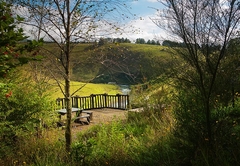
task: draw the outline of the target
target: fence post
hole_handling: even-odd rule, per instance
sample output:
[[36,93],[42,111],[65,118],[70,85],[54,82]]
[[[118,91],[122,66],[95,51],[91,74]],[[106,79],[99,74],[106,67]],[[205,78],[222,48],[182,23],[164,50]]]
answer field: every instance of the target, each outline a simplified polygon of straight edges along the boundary
[[[72,97],[72,107],[77,107],[75,108],[81,107],[84,109],[88,109],[107,108],[112,108],[123,109],[127,109],[130,107],[129,96],[130,95],[123,95],[119,94],[113,95],[109,95],[106,93],[102,94],[97,94],[99,95],[91,94],[90,96],[84,97],[76,96]],[[66,102],[65,98],[57,98],[56,101],[57,106],[63,109],[66,107]]]
[[127,95],[127,100],[125,101],[126,103],[126,109],[130,108],[129,97],[129,95]]
[[118,109],[121,108],[121,95],[119,94],[115,95],[117,96],[118,103],[117,107]]
[[61,106],[60,105],[61,98],[57,98],[56,100],[57,106]]
[[108,107],[107,104],[107,95],[109,94],[106,93],[102,95],[104,96],[104,106],[102,107],[107,108]]
[[94,99],[95,95],[93,94],[91,94],[90,97],[90,109],[94,109],[94,102],[95,100]]
[[78,100],[79,96],[73,96],[73,100],[74,98],[73,103],[73,107],[78,108],[79,104],[78,105]]

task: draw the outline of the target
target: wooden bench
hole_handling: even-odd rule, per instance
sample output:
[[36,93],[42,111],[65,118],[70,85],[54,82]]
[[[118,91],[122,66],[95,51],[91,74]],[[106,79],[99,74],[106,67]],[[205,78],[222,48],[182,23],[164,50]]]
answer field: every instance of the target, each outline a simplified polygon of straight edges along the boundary
[[[74,122],[78,123],[80,122],[82,124],[86,124],[88,125],[93,118],[93,112],[91,111],[84,111],[83,109],[77,108],[72,108],[72,113],[76,113],[75,117],[73,118]],[[59,122],[57,123],[57,127],[60,127],[65,126],[65,123],[61,121],[61,116],[64,116],[67,112],[67,111],[64,107],[64,109],[57,110],[57,111],[59,114]],[[82,121],[82,119],[87,119],[84,121]]]
[[[89,114],[83,115],[80,114],[80,115],[75,118],[74,117],[74,122],[79,123],[80,121],[81,124],[86,123],[88,126],[90,122],[90,115]],[[86,119],[86,121],[82,121],[81,119]]]
[[83,109],[82,113],[86,113],[86,114],[90,115],[90,120],[93,120],[93,112],[91,111],[84,111]]

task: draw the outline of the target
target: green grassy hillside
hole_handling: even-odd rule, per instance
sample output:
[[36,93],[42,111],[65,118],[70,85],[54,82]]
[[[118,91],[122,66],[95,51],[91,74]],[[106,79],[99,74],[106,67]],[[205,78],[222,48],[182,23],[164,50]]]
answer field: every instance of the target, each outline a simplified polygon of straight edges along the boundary
[[[107,84],[103,84],[85,83],[72,81],[71,84],[71,93],[73,93],[76,91],[75,95],[82,96],[88,96],[92,94],[101,94],[105,93],[110,94],[115,94],[120,93],[120,90],[118,86],[114,85]],[[63,95],[60,89],[54,81],[50,81],[54,84],[51,85],[53,85],[51,89],[52,94],[52,98],[55,99],[59,97],[62,98],[63,96]],[[78,92],[77,90],[80,88],[80,89]]]
[[117,45],[111,44],[106,46],[102,48],[98,48],[98,49],[107,53],[107,59],[111,59],[119,63],[120,65],[111,66],[103,73],[108,76],[104,77],[109,79],[110,81],[121,82],[119,83],[135,84],[145,82],[155,78],[164,73],[170,61],[170,56],[165,47],[159,46],[150,45],[134,44],[121,44]]
[[[164,73],[170,64],[171,58],[168,48],[162,46],[142,44],[136,44],[126,43],[114,44],[110,43],[102,46],[97,46],[93,44],[77,44],[73,49],[71,53],[72,75],[72,80],[77,81],[83,82],[102,83],[115,82],[118,84],[135,84],[145,82],[155,78]],[[43,50],[47,49],[56,54],[56,55],[60,55],[60,49],[54,44],[48,43],[44,45]],[[56,66],[55,68],[49,61],[51,57],[50,53],[47,58],[44,60],[44,64],[49,64],[48,66],[51,70],[55,70]],[[52,57],[52,61],[57,61],[56,57]],[[56,70],[56,75],[58,73]]]
[[[114,94],[119,93],[118,86],[108,84],[108,82],[114,82],[117,84],[135,84],[151,82],[159,82],[158,78],[166,73],[172,60],[168,48],[162,46],[142,44],[119,43],[121,44],[106,44],[100,47],[90,44],[77,44],[74,48],[71,55],[72,72],[71,75],[71,93],[72,93],[82,86],[85,82],[89,82],[88,84],[78,91],[75,95],[83,96],[87,96],[91,94],[103,93]],[[40,62],[32,62],[21,68],[25,76],[30,75],[37,83],[46,82],[49,84],[47,88],[52,95],[53,98],[63,97],[62,93],[51,75],[52,73],[59,80],[64,80],[57,68],[61,66],[57,57],[53,57],[51,53],[60,54],[59,48],[54,43],[45,43],[40,53],[46,57]],[[50,53],[44,50],[52,52]],[[55,62],[58,66],[56,67]]]

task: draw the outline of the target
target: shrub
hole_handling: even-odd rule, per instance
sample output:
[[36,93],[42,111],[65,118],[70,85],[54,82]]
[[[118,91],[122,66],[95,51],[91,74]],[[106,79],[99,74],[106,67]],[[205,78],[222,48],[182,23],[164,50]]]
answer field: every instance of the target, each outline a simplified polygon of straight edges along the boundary
[[[128,119],[123,121],[116,120],[110,123],[103,124],[96,126],[85,132],[78,135],[77,145],[80,145],[80,147],[76,146],[76,150],[84,156],[84,165],[113,165],[117,166],[126,165],[170,165],[175,162],[173,162],[172,157],[175,158],[174,153],[170,146],[170,141],[171,133],[173,126],[173,121],[170,109],[158,107],[163,100],[155,100],[155,107],[144,107],[144,110],[141,112],[128,112]],[[90,140],[94,142],[88,150],[84,150],[87,146],[87,140]],[[87,155],[83,155],[88,151]],[[156,96],[160,97],[161,96],[156,94]],[[80,144],[78,143],[84,141]]]
[[7,155],[11,152],[14,152],[14,149],[17,148],[17,145],[20,144],[22,139],[30,133],[35,133],[36,137],[41,135],[41,130],[51,124],[54,119],[55,113],[53,113],[53,106],[47,96],[42,96],[38,95],[37,91],[34,85],[29,81],[25,79],[23,83],[19,77],[19,81],[7,80],[9,79],[2,80],[2,83],[0,85],[0,111],[1,109],[0,115],[1,119],[0,120],[0,145],[1,143],[0,157]]
[[211,140],[208,139],[206,124],[205,110],[201,104],[201,100],[198,96],[192,95],[189,93],[186,94],[180,93],[178,97],[178,101],[179,105],[175,106],[174,113],[176,120],[176,124],[174,134],[175,137],[173,141],[171,146],[176,152],[176,156],[179,156],[179,161],[182,161],[178,164],[187,165],[236,165],[239,163],[239,159],[238,159],[240,155],[238,146],[240,147],[239,141],[240,135],[239,125],[240,119],[239,106],[234,107],[218,107],[212,108],[211,113]]

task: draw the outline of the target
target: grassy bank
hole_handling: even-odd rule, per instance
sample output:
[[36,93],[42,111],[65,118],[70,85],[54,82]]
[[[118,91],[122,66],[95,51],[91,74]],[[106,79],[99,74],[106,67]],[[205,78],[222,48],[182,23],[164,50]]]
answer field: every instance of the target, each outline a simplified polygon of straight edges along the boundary
[[[66,154],[65,147],[64,131],[54,127],[45,128],[40,126],[29,131],[25,128],[30,124],[26,123],[23,127],[12,131],[15,135],[6,135],[10,129],[19,125],[8,127],[3,122],[3,126],[7,130],[3,132],[2,141],[6,141],[6,136],[9,136],[9,144],[1,147],[1,153],[0,165],[14,165],[18,166],[22,165],[39,166],[51,165],[62,166],[78,166],[82,165],[97,166],[107,165],[116,166],[143,166],[147,165],[152,166],[165,166],[192,165],[196,166],[209,165],[238,165],[240,156],[239,145],[240,131],[240,114],[239,116],[240,103],[236,101],[234,108],[221,108],[213,110],[212,119],[212,126],[214,139],[211,145],[201,132],[204,124],[196,113],[187,119],[176,119],[176,115],[174,99],[168,93],[173,91],[167,86],[160,87],[149,84],[151,91],[147,91],[146,94],[142,90],[143,87],[138,87],[134,94],[138,94],[139,103],[144,108],[144,112],[129,112],[126,120],[116,120],[110,123],[103,122],[102,124],[94,126],[86,131],[82,131],[74,135],[74,141],[72,145],[72,151]],[[29,95],[29,84],[26,84],[26,95],[24,99],[29,98],[28,102],[24,103],[24,108],[28,111],[37,108],[42,105],[25,107],[27,104],[31,104],[31,100],[35,101],[34,97],[38,97],[38,95]],[[22,103],[18,97],[12,105],[14,107],[16,102]],[[182,127],[180,122],[186,122],[186,126]],[[144,100],[146,95],[148,95],[148,101]],[[49,114],[42,118],[49,118]],[[12,101],[13,96],[7,100]],[[12,89],[13,94],[17,92]],[[190,110],[185,110],[188,114]],[[18,109],[15,114],[18,115]],[[86,90],[86,93],[90,90]]]
[[[62,166],[85,165],[99,166],[104,165],[112,165],[116,166],[129,165],[158,165],[167,164],[170,157],[167,141],[171,134],[171,131],[173,127],[173,121],[171,118],[169,110],[164,113],[147,110],[141,113],[129,112],[127,120],[121,121],[116,120],[110,123],[104,123],[95,126],[84,132],[79,132],[73,144],[71,153],[65,153],[65,146],[63,137],[60,137],[59,130],[55,129],[47,130],[43,131],[41,137],[37,137],[34,133],[29,135],[21,140],[13,150],[17,153],[10,153],[10,155],[0,161],[4,165],[8,164],[13,165],[55,165]],[[157,119],[162,118],[162,121]]]
[[[120,90],[118,86],[117,85],[105,84],[84,83],[81,82],[72,81],[71,84],[71,93],[75,93],[73,92],[78,91],[73,95],[84,96],[88,96],[92,94],[101,94],[105,93],[110,94],[116,94],[120,93]],[[51,88],[48,90],[51,92],[53,100],[59,97],[63,97],[63,95],[58,85],[53,81],[51,81],[50,84],[51,84]],[[62,85],[61,87],[64,89]]]

